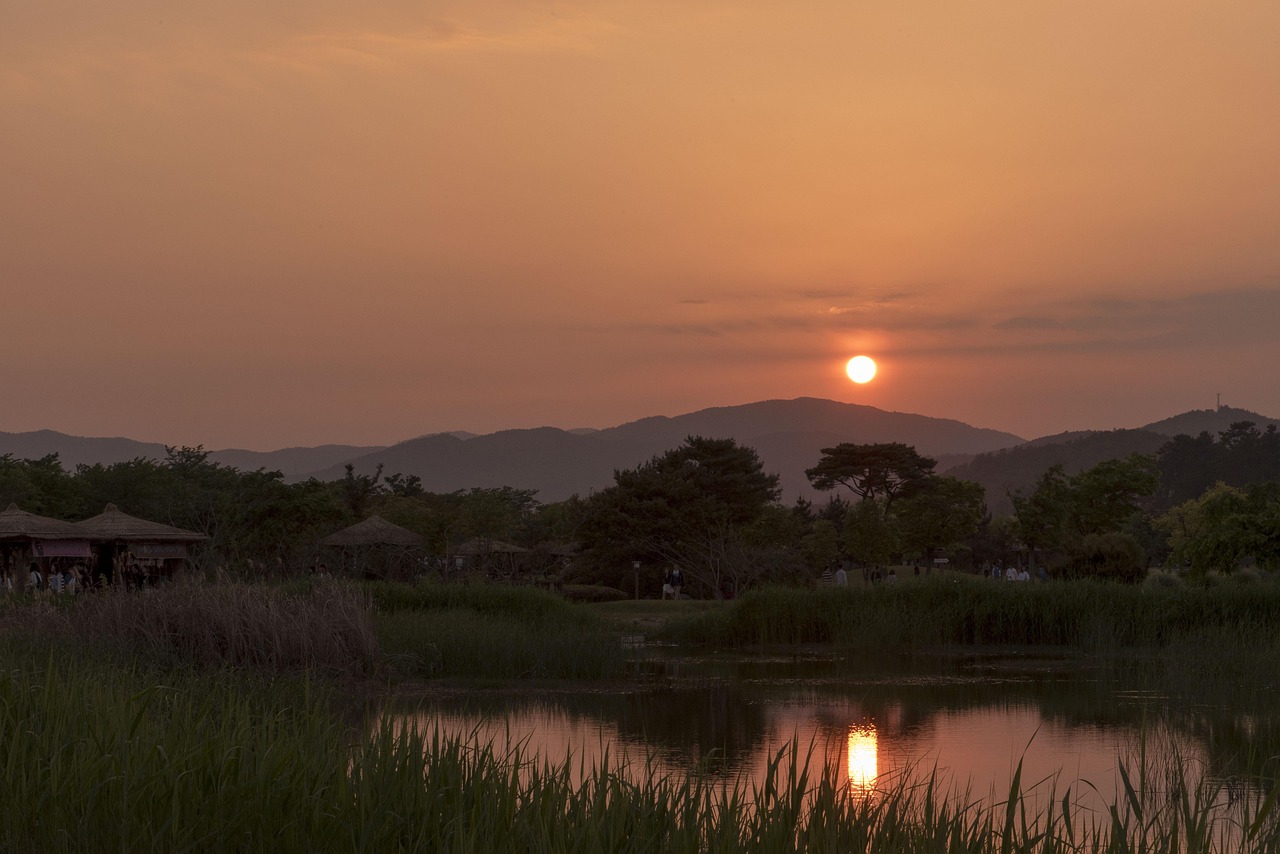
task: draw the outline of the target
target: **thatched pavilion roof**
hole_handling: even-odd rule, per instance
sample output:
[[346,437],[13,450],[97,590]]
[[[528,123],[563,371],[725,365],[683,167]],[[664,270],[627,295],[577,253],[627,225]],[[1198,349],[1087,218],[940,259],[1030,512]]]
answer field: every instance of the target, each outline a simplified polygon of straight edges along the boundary
[[208,539],[206,535],[167,525],[138,518],[122,512],[113,504],[107,504],[102,514],[74,524],[83,531],[80,536],[98,540],[111,540],[124,542],[179,543],[194,543]]
[[582,552],[582,548],[581,543],[575,541],[565,544],[555,545],[549,549],[549,554],[556,557],[575,557]]
[[512,544],[497,540],[485,540],[476,538],[463,543],[452,549],[452,553],[458,555],[510,554],[516,554],[527,553],[527,549]]
[[16,504],[12,504],[0,514],[0,540],[87,540],[91,537],[75,524],[22,511]]
[[418,534],[389,522],[376,514],[362,521],[332,534],[320,540],[320,545],[333,546],[390,545],[401,546],[419,546],[425,544],[425,538]]

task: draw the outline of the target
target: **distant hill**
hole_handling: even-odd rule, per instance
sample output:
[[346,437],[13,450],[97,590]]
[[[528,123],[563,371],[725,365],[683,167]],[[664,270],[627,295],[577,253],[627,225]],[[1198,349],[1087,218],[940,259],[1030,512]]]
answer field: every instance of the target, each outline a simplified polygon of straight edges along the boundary
[[1059,463],[1070,476],[1106,460],[1123,458],[1132,453],[1154,453],[1169,440],[1168,436],[1144,429],[1062,434],[1070,438],[1062,442],[1029,442],[1019,446],[976,456],[969,463],[952,468],[945,474],[979,483],[985,488],[987,504],[993,515],[1004,515],[1012,512],[1012,503],[1008,496],[1011,491],[1029,492],[1046,470]]
[[[674,417],[650,417],[609,428],[564,430],[548,427],[480,435],[463,431],[427,435],[388,447],[340,445],[289,448],[266,452],[231,449],[210,452],[211,460],[243,470],[280,470],[290,482],[313,476],[327,480],[341,478],[348,461],[364,474],[383,464],[385,473],[418,474],[426,489],[437,492],[506,485],[537,490],[541,501],[553,501],[609,486],[615,469],[632,467],[679,445],[688,434],[732,438],[757,450],[767,470],[780,475],[786,502],[798,496],[823,497],[812,490],[803,472],[818,461],[822,448],[842,443],[904,442],[939,461],[938,471],[983,484],[993,513],[1009,512],[1008,490],[1028,489],[1053,464],[1062,463],[1069,474],[1133,452],[1154,453],[1172,435],[1222,432],[1237,421],[1253,421],[1261,430],[1280,421],[1233,407],[1189,411],[1135,430],[1077,431],[1025,441],[1013,434],[973,427],[961,422],[813,398],[800,398],[705,409]],[[165,445],[122,438],[90,438],[43,430],[23,433],[0,433],[0,454],[35,459],[57,452],[68,471],[81,464],[112,464],[138,458],[164,459]]]
[[[0,455],[9,454],[16,459],[38,459],[53,453],[57,453],[65,470],[74,471],[77,465],[109,465],[141,458],[160,461],[165,459],[167,452],[165,444],[142,442],[126,438],[78,437],[50,430],[19,433],[0,432]],[[246,471],[262,468],[281,471],[287,478],[295,478],[307,472],[341,463],[351,458],[380,450],[379,446],[326,445],[313,448],[298,447],[266,452],[233,449],[209,452],[211,460]]]
[[1220,407],[1216,409],[1193,410],[1147,425],[1142,428],[1168,436],[1181,435],[1195,436],[1207,431],[1215,436],[1227,430],[1232,423],[1247,421],[1254,422],[1259,430],[1265,430],[1268,426],[1275,425],[1280,429],[1280,420],[1271,418],[1246,410],[1227,407]]
[[211,460],[244,471],[255,471],[259,469],[281,472],[287,480],[294,480],[311,471],[340,464],[355,457],[381,450],[384,446],[323,445],[315,447],[295,447],[266,452],[234,449],[214,451],[209,454]]
[[1035,446],[1059,445],[1075,440],[1089,437],[1105,431],[1095,430],[1085,430],[1081,431],[1071,431],[1038,438],[1029,441],[1023,446],[1018,447]]
[[[674,417],[652,417],[593,432],[568,431],[550,427],[499,432],[462,441],[446,436],[422,437],[350,460],[358,472],[370,473],[381,463],[386,473],[417,474],[428,491],[445,492],[476,487],[507,486],[536,489],[542,501],[555,501],[609,486],[615,469],[632,467],[679,445],[689,434],[734,439],[757,450],[767,471],[780,475],[785,500],[815,495],[803,472],[817,463],[822,449],[843,442],[869,443],[898,441],[913,445],[924,455],[972,455],[1020,443],[1024,440],[1012,434],[973,427],[958,421],[881,410],[875,407],[802,397],[707,409]],[[311,473],[323,481],[343,476],[343,467],[339,464]]]
[[1235,422],[1252,421],[1261,429],[1280,421],[1246,410],[1222,407],[1215,410],[1194,410],[1152,423],[1138,429],[1102,431],[1076,431],[1038,438],[1021,445],[991,453],[979,454],[970,461],[947,470],[948,475],[978,482],[986,488],[988,506],[992,513],[998,515],[1012,512],[1012,503],[1006,495],[1011,491],[1029,491],[1040,477],[1054,464],[1062,464],[1067,474],[1075,474],[1106,460],[1122,458],[1132,453],[1155,453],[1174,435],[1198,435],[1205,430],[1216,436]]
[[20,433],[0,432],[0,455],[8,454],[17,459],[38,459],[56,453],[65,469],[72,471],[77,465],[98,463],[109,464],[124,462],[138,458],[165,459],[166,449],[163,444],[142,442],[122,437],[100,438],[73,436],[50,430],[40,430]]

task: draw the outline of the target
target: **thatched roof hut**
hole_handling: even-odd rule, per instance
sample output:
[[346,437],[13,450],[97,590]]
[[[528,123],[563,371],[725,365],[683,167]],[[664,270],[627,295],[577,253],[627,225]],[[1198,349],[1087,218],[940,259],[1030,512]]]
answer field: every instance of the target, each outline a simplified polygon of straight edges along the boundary
[[207,540],[207,535],[128,515],[109,502],[101,514],[75,524],[84,534],[100,545],[96,547],[98,558],[96,571],[111,581],[117,580],[117,570],[133,572],[135,577],[129,584],[142,584],[145,577],[152,583],[158,579],[171,577],[183,566],[188,557],[187,546]]
[[486,538],[476,538],[465,542],[451,549],[450,556],[456,570],[461,570],[468,565],[481,570],[491,578],[509,579],[515,576],[524,562],[523,556],[530,550],[499,540]]
[[28,557],[41,560],[55,558],[87,558],[91,556],[89,537],[73,523],[29,513],[18,508],[15,503],[0,513],[0,574],[11,574],[17,590],[26,588],[27,576],[26,572],[17,572],[19,561],[25,561]]
[[85,532],[73,523],[63,521],[30,513],[19,509],[15,502],[0,514],[0,541],[20,542],[39,540],[45,541],[60,540],[87,541],[89,538]]
[[423,536],[374,515],[358,523],[338,531],[320,540],[319,545],[340,549],[344,569],[369,577],[384,578],[409,578],[420,571],[426,541]]
[[372,515],[367,519],[329,535],[319,541],[321,545],[338,547],[387,545],[392,546],[421,546],[425,544],[425,538],[416,533],[387,521],[380,516]]
[[498,540],[477,538],[465,542],[452,549],[452,554],[468,556],[499,554],[513,555],[527,553],[527,549]]
[[199,542],[209,539],[206,535],[175,527],[134,517],[121,511],[113,504],[108,503],[101,514],[75,524],[92,539],[125,543],[166,543],[187,544]]

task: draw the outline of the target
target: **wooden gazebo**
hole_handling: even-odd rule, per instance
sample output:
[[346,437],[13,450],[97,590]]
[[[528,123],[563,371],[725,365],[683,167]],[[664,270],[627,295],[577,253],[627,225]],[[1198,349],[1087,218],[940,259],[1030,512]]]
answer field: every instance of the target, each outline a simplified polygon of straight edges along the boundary
[[118,577],[115,570],[134,568],[152,579],[169,578],[188,560],[188,546],[205,541],[209,538],[203,534],[132,516],[121,511],[113,504],[107,504],[102,514],[75,524],[97,544],[98,571],[110,581]]
[[14,503],[0,514],[0,575],[8,574],[12,578],[14,589],[24,589],[27,582],[26,564],[33,561],[39,564],[43,575],[48,575],[48,567],[56,558],[70,558],[88,560],[91,556],[89,538],[84,531],[72,523],[23,511]]
[[375,514],[364,520],[321,539],[319,545],[339,550],[343,567],[364,575],[377,577],[412,576],[427,543],[423,536],[392,523]]

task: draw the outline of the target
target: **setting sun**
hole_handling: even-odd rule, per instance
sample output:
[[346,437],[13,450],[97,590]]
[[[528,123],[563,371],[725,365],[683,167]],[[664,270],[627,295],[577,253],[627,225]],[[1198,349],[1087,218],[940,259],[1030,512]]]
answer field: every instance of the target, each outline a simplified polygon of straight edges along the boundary
[[867,383],[876,376],[877,368],[875,361],[866,355],[859,355],[850,359],[846,366],[846,373],[853,382],[861,384]]

